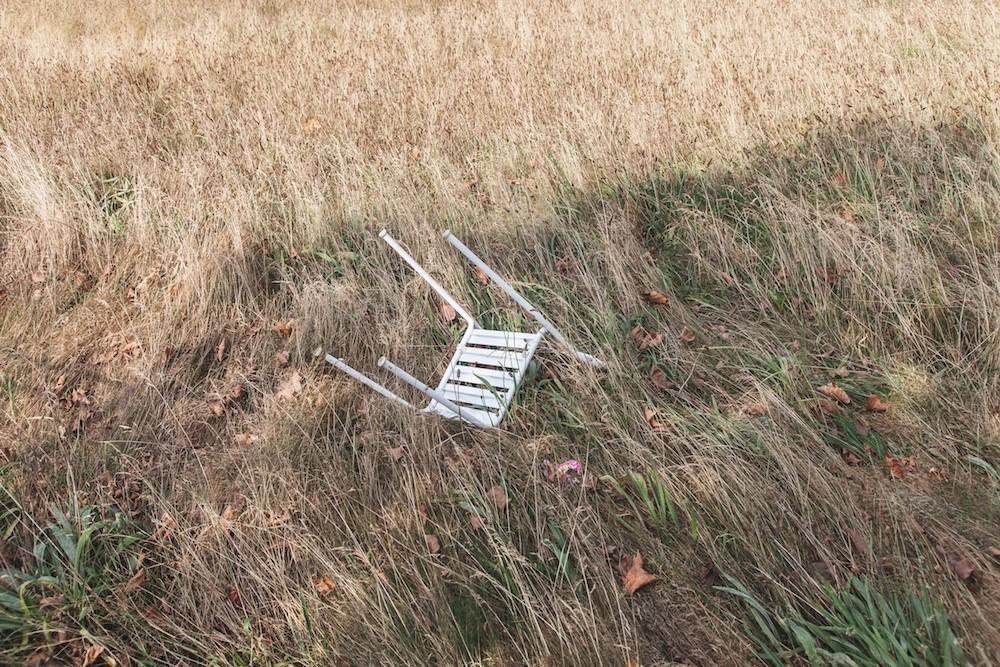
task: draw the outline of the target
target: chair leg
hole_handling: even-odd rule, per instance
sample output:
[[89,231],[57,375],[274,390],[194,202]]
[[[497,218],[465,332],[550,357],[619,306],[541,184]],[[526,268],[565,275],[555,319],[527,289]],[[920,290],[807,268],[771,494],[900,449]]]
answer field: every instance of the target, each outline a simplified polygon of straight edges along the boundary
[[325,356],[327,362],[359,382],[367,386],[376,392],[385,397],[395,401],[412,409],[417,410],[417,408],[407,401],[380,384],[346,364],[342,359],[336,358],[329,354]]
[[378,362],[378,367],[386,369],[430,398],[445,406],[465,421],[481,428],[490,428],[492,424],[482,421],[478,416],[474,415],[472,408],[463,408],[450,400],[441,392],[431,388],[391,362],[383,356]]
[[588,364],[599,368],[605,366],[604,362],[573,347],[558,329],[534,306],[513,288],[510,284],[487,265],[470,249],[448,230],[442,235],[452,246],[467,258],[470,262],[484,273],[502,290],[557,340],[572,351],[578,359]]

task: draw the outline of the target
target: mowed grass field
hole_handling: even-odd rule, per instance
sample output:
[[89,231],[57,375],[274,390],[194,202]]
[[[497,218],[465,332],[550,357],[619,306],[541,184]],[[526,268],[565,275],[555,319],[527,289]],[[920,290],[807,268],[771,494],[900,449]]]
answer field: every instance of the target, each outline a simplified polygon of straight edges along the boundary
[[[4,2],[0,18],[0,663],[35,665],[991,665],[1000,659],[1000,9],[995,2],[507,2]],[[430,384],[441,374],[462,331],[442,316],[437,296],[376,237],[385,226],[488,326],[531,329],[534,324],[439,239],[448,227],[549,315],[577,346],[608,361],[603,371],[577,365],[555,344],[544,347],[501,429],[484,431],[411,413],[336,372],[321,359],[327,350],[373,376],[382,353]]]

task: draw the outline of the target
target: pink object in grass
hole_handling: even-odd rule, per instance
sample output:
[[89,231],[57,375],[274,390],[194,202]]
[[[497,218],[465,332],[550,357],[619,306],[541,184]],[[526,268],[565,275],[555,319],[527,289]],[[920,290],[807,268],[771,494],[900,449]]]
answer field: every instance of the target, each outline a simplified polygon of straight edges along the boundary
[[573,482],[577,481],[577,476],[582,475],[583,467],[579,461],[574,459],[569,459],[559,464],[555,470],[555,476],[557,480],[564,482]]

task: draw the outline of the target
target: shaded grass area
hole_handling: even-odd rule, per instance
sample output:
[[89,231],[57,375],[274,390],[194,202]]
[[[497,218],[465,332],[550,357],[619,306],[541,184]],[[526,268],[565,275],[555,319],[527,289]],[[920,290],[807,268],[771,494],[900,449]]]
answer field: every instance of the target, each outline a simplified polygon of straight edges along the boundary
[[[557,349],[543,353],[501,433],[414,418],[331,373],[312,354],[329,345],[362,364],[386,347],[422,377],[436,374],[457,334],[440,317],[428,291],[377,246],[377,226],[351,222],[314,245],[272,237],[232,264],[233,278],[209,297],[225,308],[209,329],[178,333],[163,351],[152,334],[134,354],[94,362],[107,342],[97,334],[73,341],[76,349],[59,358],[45,357],[20,336],[56,302],[59,316],[81,330],[93,321],[95,301],[137,285],[125,274],[83,291],[70,280],[25,290],[0,322],[9,367],[5,450],[11,466],[4,498],[4,629],[10,658],[59,657],[100,645],[139,664],[614,663],[636,655],[643,663],[743,664],[754,656],[835,665],[838,652],[861,664],[987,664],[997,648],[995,565],[986,554],[998,536],[998,162],[990,129],[969,119],[939,128],[865,124],[761,148],[740,168],[701,170],[671,166],[628,180],[567,192],[562,219],[507,231],[453,227],[583,347],[607,359],[607,373],[596,375],[574,367]],[[449,281],[488,327],[528,327],[522,315],[471,274],[452,271]],[[621,567],[638,550],[661,582],[628,597],[621,590]],[[132,193],[116,179],[96,201],[126,231]],[[408,240],[441,268],[451,259],[420,240],[431,234],[406,229]],[[638,351],[630,336],[636,325],[663,334],[663,343]],[[293,368],[306,387],[292,401],[274,397]],[[581,478],[563,479],[553,471],[561,461],[580,461]],[[816,388],[834,382],[851,402],[830,402]],[[656,288],[670,295],[670,304],[654,307],[638,294]],[[291,317],[298,323],[289,339],[271,330],[272,321]],[[205,408],[205,396],[241,394],[225,401],[223,415]],[[144,305],[167,296],[169,287],[150,281]],[[913,458],[913,469],[899,478],[885,461]],[[864,406],[876,394],[892,406],[875,413]],[[953,564],[965,559],[976,571],[963,577]],[[51,301],[32,300],[31,289],[48,289]],[[502,487],[510,505],[490,499]]]

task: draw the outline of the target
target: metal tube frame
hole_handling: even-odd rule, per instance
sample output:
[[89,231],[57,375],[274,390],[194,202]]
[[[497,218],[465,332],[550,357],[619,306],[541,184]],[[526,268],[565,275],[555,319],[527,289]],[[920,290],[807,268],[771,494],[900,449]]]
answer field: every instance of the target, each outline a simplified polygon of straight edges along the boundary
[[571,350],[577,358],[592,366],[603,367],[604,362],[573,347],[558,329],[536,308],[520,294],[506,281],[481,260],[478,256],[448,230],[443,233],[444,239],[469,260],[472,264],[478,268],[557,340]]

